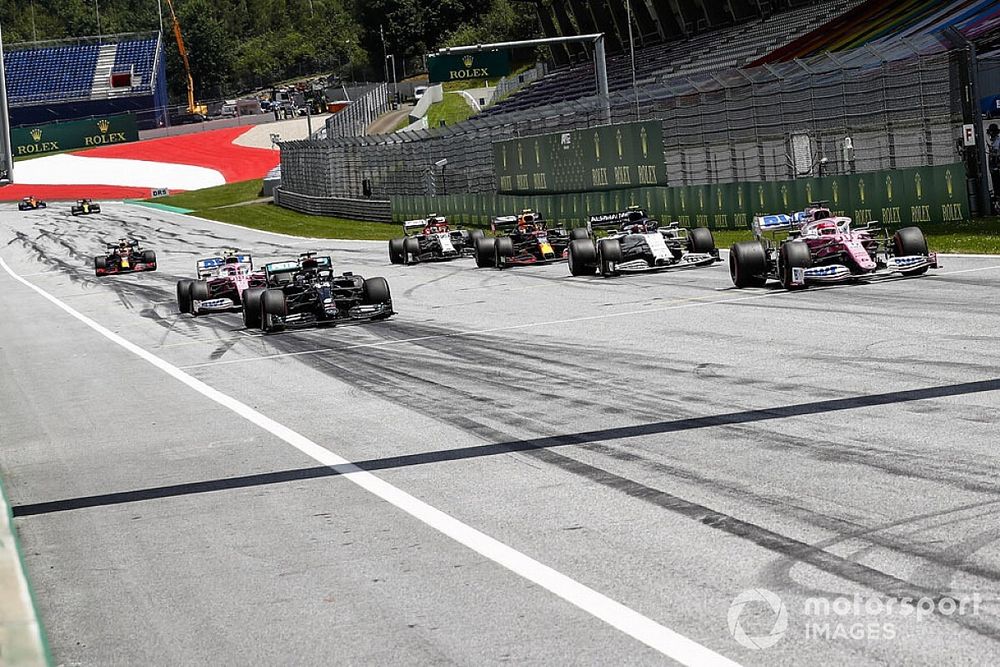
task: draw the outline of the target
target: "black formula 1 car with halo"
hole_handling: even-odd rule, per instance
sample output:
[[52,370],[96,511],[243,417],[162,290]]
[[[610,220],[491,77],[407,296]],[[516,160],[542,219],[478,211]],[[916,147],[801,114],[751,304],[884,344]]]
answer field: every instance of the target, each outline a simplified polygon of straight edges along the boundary
[[127,273],[155,271],[157,267],[155,251],[149,250],[143,250],[138,240],[131,240],[122,238],[115,243],[106,243],[107,252],[94,258],[95,275],[102,276]]
[[296,260],[268,263],[263,268],[266,287],[246,289],[241,298],[244,323],[249,328],[259,328],[266,332],[275,332],[286,328],[336,324],[353,321],[367,321],[385,319],[395,314],[387,281],[380,277],[365,278],[350,272],[336,273],[330,256],[317,256],[313,253],[304,253]]

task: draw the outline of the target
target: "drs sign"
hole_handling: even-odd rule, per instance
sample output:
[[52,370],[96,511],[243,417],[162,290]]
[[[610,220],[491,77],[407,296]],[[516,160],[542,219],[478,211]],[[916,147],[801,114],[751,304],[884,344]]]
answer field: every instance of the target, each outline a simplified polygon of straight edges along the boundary
[[430,84],[475,79],[497,79],[510,73],[509,51],[488,51],[474,54],[458,55],[438,54],[428,56],[427,63]]
[[116,116],[100,117],[85,120],[43,124],[12,128],[11,133],[12,150],[14,157],[41,155],[69,150],[138,141],[138,131],[134,116],[130,113]]

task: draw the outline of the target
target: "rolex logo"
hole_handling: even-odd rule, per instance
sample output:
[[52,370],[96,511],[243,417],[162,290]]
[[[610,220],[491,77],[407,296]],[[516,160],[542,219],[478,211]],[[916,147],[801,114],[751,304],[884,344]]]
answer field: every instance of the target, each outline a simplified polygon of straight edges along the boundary
[[103,119],[98,121],[97,125],[98,129],[103,133],[101,134],[107,133],[110,126],[109,120]]
[[37,142],[41,140],[42,136],[42,130],[38,128],[30,130],[30,135],[33,140]]
[[472,68],[474,61],[473,55],[465,55],[463,59],[463,63],[466,68]]

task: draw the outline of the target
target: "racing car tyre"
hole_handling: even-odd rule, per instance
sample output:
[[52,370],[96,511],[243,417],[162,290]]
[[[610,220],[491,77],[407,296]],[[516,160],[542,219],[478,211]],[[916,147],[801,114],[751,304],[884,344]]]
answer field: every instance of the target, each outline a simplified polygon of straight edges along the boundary
[[568,264],[571,275],[576,276],[592,275],[596,272],[598,260],[596,247],[590,239],[577,239],[571,240],[568,249]]
[[808,268],[812,265],[810,247],[803,241],[789,241],[782,244],[779,250],[778,269],[779,279],[783,288],[787,290],[800,289],[805,286],[792,284],[793,268]]
[[100,205],[94,204],[92,204],[90,208],[90,212],[93,213],[100,213],[101,209]]
[[38,204],[38,208],[47,208],[47,203],[45,202],[39,202]]
[[616,272],[613,265],[620,263],[623,257],[620,242],[616,239],[603,239],[599,241],[597,248],[598,264],[600,269],[601,275],[606,277],[614,275]]
[[477,239],[485,238],[485,232],[480,229],[472,229],[468,233],[469,244],[474,246]]
[[506,258],[514,256],[514,249],[513,240],[508,237],[495,238],[494,246],[495,254],[495,266],[500,269],[504,269]]
[[176,291],[179,312],[183,314],[191,312],[192,302],[191,304],[190,285],[195,281],[184,279],[177,282]]
[[399,238],[389,240],[389,257],[391,264],[404,264],[405,258],[403,245],[405,239]]
[[274,322],[274,317],[284,317],[287,313],[287,302],[284,292],[280,289],[266,289],[261,296],[261,328],[266,332],[271,332],[281,330],[283,326]]
[[763,246],[758,241],[751,241],[734,244],[730,251],[729,261],[731,277],[736,288],[757,287],[762,287],[766,284],[768,269],[767,256]]
[[153,265],[154,269],[147,269],[150,270],[154,270],[156,263],[156,258],[155,251],[147,250],[143,251],[141,256],[143,263],[149,265]]
[[72,208],[71,206],[71,215],[76,216],[82,213],[83,209],[80,207],[73,206]]
[[709,254],[713,253],[716,249],[714,238],[711,231],[707,228],[703,227],[691,228],[688,233],[690,252],[695,253],[704,253]]
[[103,256],[98,256],[94,258],[95,272],[96,274],[98,270],[107,270],[107,258]]
[[25,205],[21,203],[18,204],[18,209],[19,211],[23,211],[28,210],[28,207]]
[[243,291],[241,298],[243,309],[243,316],[245,328],[261,328],[261,299],[262,295],[265,290],[262,288],[250,288]]
[[403,256],[405,264],[414,263],[419,261],[420,249],[420,244],[418,239],[414,237],[408,237],[403,240]]
[[[899,229],[893,236],[893,246],[896,256],[928,255],[928,248],[926,238],[920,228],[913,226]],[[929,267],[925,265],[917,269],[905,272],[908,275],[920,275],[926,273]]]
[[491,267],[495,265],[495,258],[494,247],[496,239],[485,237],[474,240],[475,259],[477,267],[482,268]]
[[580,240],[589,239],[589,233],[585,227],[578,227],[570,229],[569,236],[571,240]]
[[382,304],[391,304],[391,295],[388,283],[383,277],[374,277],[363,280],[362,289],[363,303],[367,305]]
[[192,281],[189,290],[190,299],[193,301],[206,301],[211,297],[210,290],[207,282],[203,280],[196,281]]

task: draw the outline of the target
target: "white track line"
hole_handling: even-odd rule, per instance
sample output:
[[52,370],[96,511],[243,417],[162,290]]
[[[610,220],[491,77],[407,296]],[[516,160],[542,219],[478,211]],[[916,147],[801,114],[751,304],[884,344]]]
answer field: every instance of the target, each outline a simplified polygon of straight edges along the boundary
[[468,548],[532,582],[662,654],[682,664],[733,666],[737,663],[623,605],[439,510],[351,463],[347,460],[230,396],[193,377],[177,367],[104,327],[17,274],[0,257],[0,266],[13,278],[96,332],[192,389],[287,443],[360,487]]

